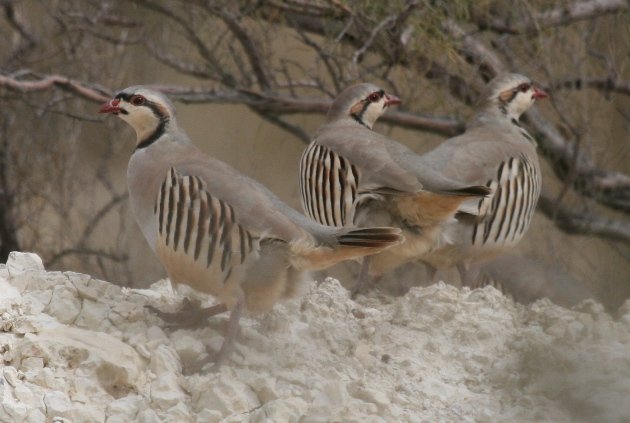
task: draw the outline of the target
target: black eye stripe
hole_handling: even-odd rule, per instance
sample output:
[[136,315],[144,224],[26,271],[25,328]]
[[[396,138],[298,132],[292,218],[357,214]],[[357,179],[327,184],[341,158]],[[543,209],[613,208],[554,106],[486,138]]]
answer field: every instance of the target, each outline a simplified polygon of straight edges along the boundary
[[129,102],[132,96],[131,94],[124,93],[120,93],[115,96],[115,99],[117,99]]
[[121,92],[116,95],[115,98],[116,99],[122,100],[133,104],[132,100],[136,97],[140,97],[144,99],[145,104],[150,102],[147,98],[142,95],[138,94],[133,94],[125,93]]
[[368,95],[368,96],[365,101],[368,102],[376,102],[380,100],[385,94],[384,90],[379,90],[381,91],[374,92]]

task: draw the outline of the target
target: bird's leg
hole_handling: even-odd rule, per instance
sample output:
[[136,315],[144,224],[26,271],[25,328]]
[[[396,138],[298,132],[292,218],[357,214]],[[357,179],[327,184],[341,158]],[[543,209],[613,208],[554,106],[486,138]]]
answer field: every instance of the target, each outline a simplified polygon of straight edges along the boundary
[[473,288],[473,284],[475,281],[475,277],[477,272],[471,270],[469,265],[462,262],[459,262],[456,266],[460,276],[461,287],[465,286]]
[[214,358],[215,362],[215,367],[221,366],[226,359],[231,355],[234,350],[234,345],[236,337],[238,333],[240,316],[241,317],[244,305],[244,297],[242,293],[235,306],[232,310],[229,318],[226,332],[222,346]]
[[430,281],[431,285],[432,284],[438,283],[437,282],[436,278],[438,269],[435,267],[431,265],[427,264],[426,266],[428,277]]
[[207,318],[227,311],[225,304],[219,304],[206,308],[202,308],[199,301],[195,301],[185,298],[179,310],[173,313],[165,312],[161,311],[155,307],[150,305],[144,306],[165,322],[167,327],[172,328],[196,328],[205,324]]
[[350,295],[352,299],[355,299],[358,294],[366,292],[369,286],[370,278],[369,272],[371,259],[371,256],[364,256],[359,274],[357,280],[351,289]]
[[208,348],[207,351],[207,356],[203,359],[185,365],[185,374],[199,373],[206,364],[213,362],[214,364],[210,370],[212,372],[217,371],[220,367],[230,356],[234,350],[235,339],[238,333],[240,319],[244,305],[244,296],[241,294],[230,314],[227,325],[227,328],[222,345],[218,352],[215,353]]

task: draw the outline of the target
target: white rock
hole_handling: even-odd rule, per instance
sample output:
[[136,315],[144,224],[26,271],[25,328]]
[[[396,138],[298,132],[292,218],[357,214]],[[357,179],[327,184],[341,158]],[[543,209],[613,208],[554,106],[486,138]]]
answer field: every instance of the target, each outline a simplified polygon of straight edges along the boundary
[[12,315],[16,313],[22,301],[22,297],[20,293],[17,288],[10,284],[9,281],[3,278],[0,278],[0,315],[3,315],[5,313],[9,313]]
[[105,304],[94,301],[88,299],[84,299],[81,304],[81,308],[78,315],[74,319],[74,324],[78,327],[93,330],[98,330],[102,328],[103,323],[107,318],[109,311],[109,307]]
[[216,410],[205,409],[200,411],[197,415],[197,423],[217,423],[223,421],[222,413]]
[[306,412],[308,408],[308,404],[303,399],[296,397],[291,398],[279,399],[266,403],[261,407],[255,410],[250,414],[248,419],[249,423],[282,422],[300,422],[302,417]]
[[44,403],[47,416],[52,417],[60,417],[71,418],[72,412],[74,408],[71,402],[67,396],[64,392],[56,391],[50,391],[45,394],[43,398]]
[[10,253],[6,263],[6,267],[11,271],[16,271],[21,272],[30,270],[33,271],[44,271],[43,263],[41,259],[37,254],[31,253],[26,253],[14,251]]
[[42,369],[44,366],[43,358],[39,357],[27,357],[21,360],[21,366],[24,372],[25,371],[37,369]]
[[82,305],[81,301],[76,294],[76,290],[72,290],[65,286],[56,286],[53,290],[52,298],[46,310],[50,315],[54,317],[59,321],[63,323],[70,323],[75,320],[81,310]]
[[162,421],[158,415],[154,410],[149,408],[139,412],[137,416],[137,422],[140,423],[162,423]]
[[444,284],[411,289],[406,296],[394,298],[372,293],[353,302],[338,282],[331,279],[312,285],[303,298],[276,306],[266,317],[243,317],[235,353],[220,372],[182,376],[181,363],[205,353],[205,344],[217,349],[223,341],[224,316],[211,319],[204,330],[165,330],[163,322],[145,310],[144,305],[175,306],[182,300],[165,279],[148,290],[126,290],[82,274],[43,271],[36,259],[16,256],[10,266],[0,266],[0,353],[5,362],[0,377],[0,422],[51,422],[56,412],[58,422],[248,422],[284,421],[291,422],[490,421],[574,421],[576,416],[585,421],[627,421],[630,411],[626,398],[630,397],[630,300],[621,308],[615,320],[596,302],[584,302],[570,311],[543,300],[526,307],[516,306],[493,289],[461,290]]
[[113,401],[107,405],[106,409],[107,423],[124,423],[133,421],[138,413],[144,400],[141,396],[132,394]]
[[177,355],[171,346],[161,345],[153,352],[151,358],[150,369],[156,377],[151,383],[150,390],[151,403],[157,409],[162,410],[166,410],[182,402],[186,401],[187,395],[180,386],[179,377],[181,373],[181,364]]
[[170,340],[174,347],[178,356],[183,363],[192,363],[198,360],[206,354],[206,347],[198,336],[194,336],[190,331],[178,330],[171,335]]
[[115,396],[132,389],[140,391],[144,380],[144,365],[140,357],[132,348],[107,334],[92,332],[68,326],[60,326],[56,328],[44,330],[36,334],[28,334],[14,347],[18,353],[16,365],[21,366],[21,361],[31,357],[41,358],[47,366],[60,369],[73,369],[80,368],[91,374],[105,392]]
[[166,422],[180,423],[191,423],[195,421],[188,407],[182,402],[180,402],[175,405],[162,414],[162,420]]
[[46,416],[45,415],[41,410],[37,409],[30,409],[26,417],[25,423],[40,423],[46,420]]
[[181,363],[175,350],[170,346],[162,344],[156,348],[151,357],[150,367],[153,373],[157,375],[168,374],[168,373],[173,374],[181,373]]
[[33,315],[36,315],[42,312],[47,306],[50,302],[52,297],[52,291],[48,290],[40,290],[36,291],[29,291],[24,293],[22,304],[22,307],[25,313]]
[[150,389],[151,405],[158,410],[165,410],[187,399],[186,393],[181,389],[178,377],[172,374],[159,374],[156,379],[151,382]]
[[20,378],[19,373],[16,368],[7,366],[3,368],[3,381],[13,387],[16,387],[19,383]]
[[243,413],[258,407],[261,405],[256,395],[249,386],[226,374],[223,371],[213,378],[199,378],[187,387],[191,393],[192,397],[193,410],[199,412],[204,409],[217,410],[225,417],[235,414]]

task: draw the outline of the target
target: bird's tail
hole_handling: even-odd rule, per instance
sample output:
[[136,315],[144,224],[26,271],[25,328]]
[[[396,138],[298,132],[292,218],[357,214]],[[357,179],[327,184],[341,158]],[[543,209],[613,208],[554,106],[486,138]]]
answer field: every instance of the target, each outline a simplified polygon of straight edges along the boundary
[[494,190],[488,186],[478,186],[470,186],[449,191],[448,194],[456,198],[463,199],[458,205],[456,211],[456,217],[469,216],[481,216],[481,206],[482,202],[487,205],[489,200],[490,202]]
[[442,192],[445,194],[457,196],[476,197],[485,197],[491,194],[492,190],[490,187],[481,185],[474,185],[472,186],[467,186],[462,188],[450,189]]
[[479,209],[479,201],[485,199],[488,195],[493,194],[491,188],[484,186],[469,186],[461,188],[451,189],[447,191],[434,192],[422,191],[411,197],[405,197],[397,198],[395,202],[398,212],[403,219],[411,222],[420,227],[425,228],[444,223],[454,218],[456,214],[461,213],[472,214]]
[[399,244],[404,240],[400,229],[389,227],[378,227],[374,228],[340,228],[335,235],[336,246],[315,245],[310,241],[306,241],[295,243],[291,246],[292,256],[292,264],[297,268],[314,270],[323,269],[334,265],[342,261],[360,258],[364,256],[378,253],[386,249]]

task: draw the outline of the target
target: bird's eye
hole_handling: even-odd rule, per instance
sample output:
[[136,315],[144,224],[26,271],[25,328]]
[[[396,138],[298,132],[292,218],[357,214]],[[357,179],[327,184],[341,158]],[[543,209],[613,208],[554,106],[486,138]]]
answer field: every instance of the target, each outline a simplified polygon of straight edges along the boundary
[[532,84],[526,83],[521,83],[517,88],[518,90],[522,92],[526,92],[530,89],[531,85]]
[[376,92],[371,94],[368,96],[368,101],[373,102],[377,102],[379,101],[381,97],[380,93]]
[[143,96],[139,95],[135,95],[131,97],[130,102],[132,105],[137,106],[143,105],[145,103],[145,99]]

